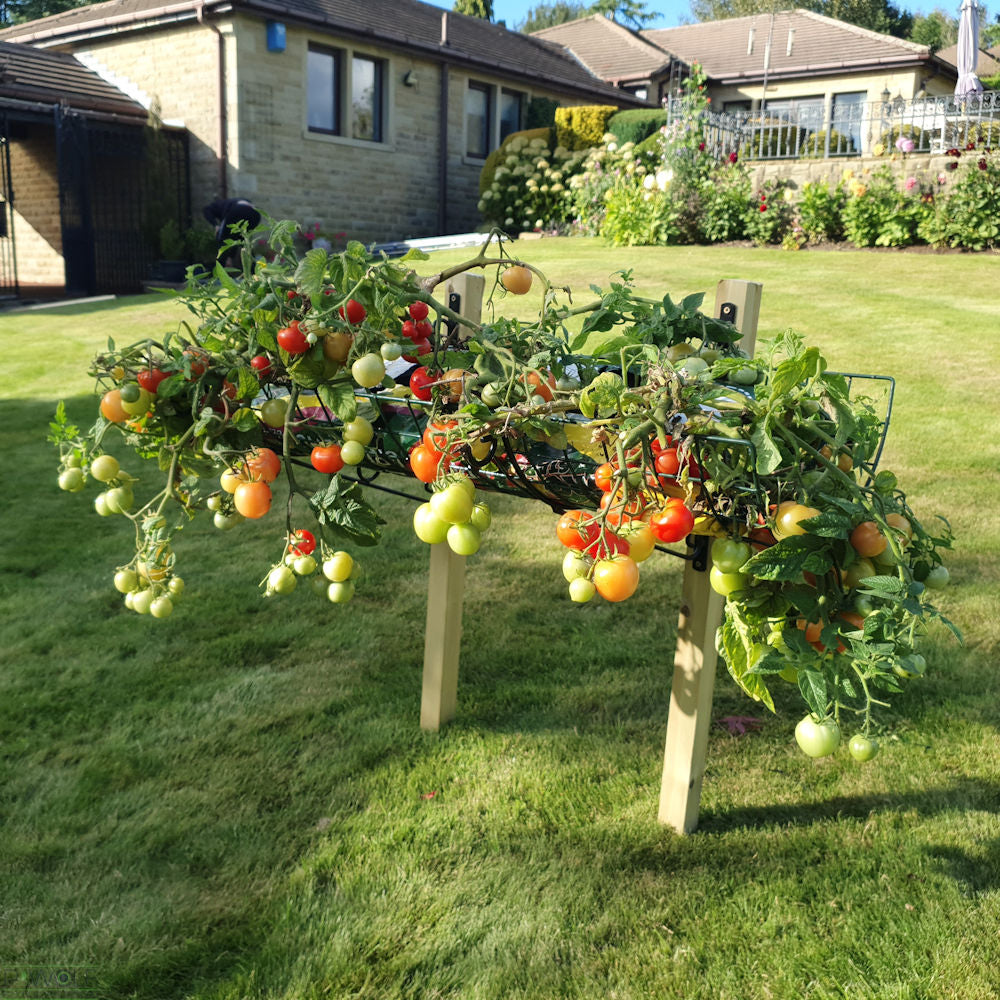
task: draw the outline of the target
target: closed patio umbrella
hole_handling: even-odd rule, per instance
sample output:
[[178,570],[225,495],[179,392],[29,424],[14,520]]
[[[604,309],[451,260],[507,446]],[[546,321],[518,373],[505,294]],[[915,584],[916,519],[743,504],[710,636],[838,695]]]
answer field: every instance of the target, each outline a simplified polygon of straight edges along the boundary
[[983,87],[975,72],[978,57],[979,21],[980,6],[973,0],[962,0],[958,32],[957,53],[958,78],[955,89],[955,95],[960,97],[983,92]]

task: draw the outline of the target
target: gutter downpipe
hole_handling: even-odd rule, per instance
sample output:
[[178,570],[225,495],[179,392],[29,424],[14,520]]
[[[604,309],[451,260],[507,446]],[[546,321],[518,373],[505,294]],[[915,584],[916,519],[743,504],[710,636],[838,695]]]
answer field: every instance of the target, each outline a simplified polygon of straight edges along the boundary
[[217,101],[219,112],[219,152],[218,156],[219,184],[219,197],[224,199],[228,197],[228,116],[225,90],[226,76],[225,38],[219,27],[206,18],[203,1],[196,10],[197,22],[207,27],[216,34],[218,41],[218,59]]
[[[446,235],[448,191],[448,148],[449,134],[448,125],[449,103],[449,66],[446,59],[442,58],[440,66],[439,117],[440,125],[438,167],[439,186],[438,191],[438,235]],[[441,47],[448,46],[448,13],[446,9],[442,12],[441,35]]]

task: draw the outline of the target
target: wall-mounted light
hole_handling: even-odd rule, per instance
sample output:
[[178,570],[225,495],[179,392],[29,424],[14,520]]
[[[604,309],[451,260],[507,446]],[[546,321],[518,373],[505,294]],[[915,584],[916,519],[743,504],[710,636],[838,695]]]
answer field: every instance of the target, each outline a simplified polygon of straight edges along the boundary
[[884,104],[889,102],[891,97],[891,93],[887,86],[883,90],[881,94],[882,101]]
[[418,83],[417,77],[414,71],[412,70],[407,71],[403,78],[403,84],[408,87],[416,87]]

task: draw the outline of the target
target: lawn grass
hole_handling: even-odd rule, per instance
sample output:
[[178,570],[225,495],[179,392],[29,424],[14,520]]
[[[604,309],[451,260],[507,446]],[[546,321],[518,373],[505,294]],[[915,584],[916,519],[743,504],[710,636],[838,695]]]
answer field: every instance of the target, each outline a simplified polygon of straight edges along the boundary
[[[760,717],[763,729],[738,738],[713,727],[699,832],[683,839],[655,823],[680,578],[676,559],[647,562],[638,594],[626,604],[574,606],[566,598],[550,511],[522,500],[493,498],[494,526],[467,572],[458,719],[439,734],[421,733],[418,721],[427,553],[409,529],[410,502],[376,494],[387,523],[383,546],[363,552],[365,584],[346,608],[301,593],[265,602],[254,587],[280,549],[280,526],[259,522],[222,536],[197,519],[176,543],[187,598],[165,623],[127,613],[110,585],[115,564],[129,557],[130,536],[119,521],[89,514],[90,496],[58,493],[44,433],[58,397],[81,424],[94,412],[85,364],[110,336],[121,341],[159,332],[185,315],[175,303],[153,298],[1,316],[0,430],[7,467],[0,532],[0,964],[93,966],[107,997],[302,1000],[306,998],[863,998],[980,1000],[999,996],[1000,940],[1000,624],[1000,451],[995,434],[1000,360],[995,321],[998,260],[993,256],[662,248],[615,251],[593,241],[543,240],[513,247],[557,281],[581,290],[626,267],[649,294],[709,292],[722,276],[764,281],[761,338],[792,326],[821,347],[834,369],[894,374],[899,381],[885,457],[921,514],[947,513],[958,535],[943,608],[967,633],[964,648],[935,631],[928,645],[929,675],[895,698],[878,759],[861,767],[842,754],[816,763],[798,753],[790,734],[803,709],[790,687],[777,691],[778,717],[762,712],[720,674],[713,715]],[[503,302],[528,315],[532,298]],[[438,253],[425,269],[463,257]]]

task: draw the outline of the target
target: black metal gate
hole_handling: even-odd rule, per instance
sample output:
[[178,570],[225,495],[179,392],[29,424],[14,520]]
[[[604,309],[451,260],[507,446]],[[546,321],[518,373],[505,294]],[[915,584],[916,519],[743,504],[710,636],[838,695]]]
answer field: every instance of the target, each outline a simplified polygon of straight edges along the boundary
[[13,193],[11,179],[10,152],[8,121],[6,115],[0,115],[0,297],[18,296],[18,285],[15,246]]
[[67,293],[84,295],[140,291],[153,261],[160,256],[158,242],[164,225],[171,223],[182,234],[190,222],[186,133],[92,120],[74,112],[56,109],[56,137],[63,249]]

